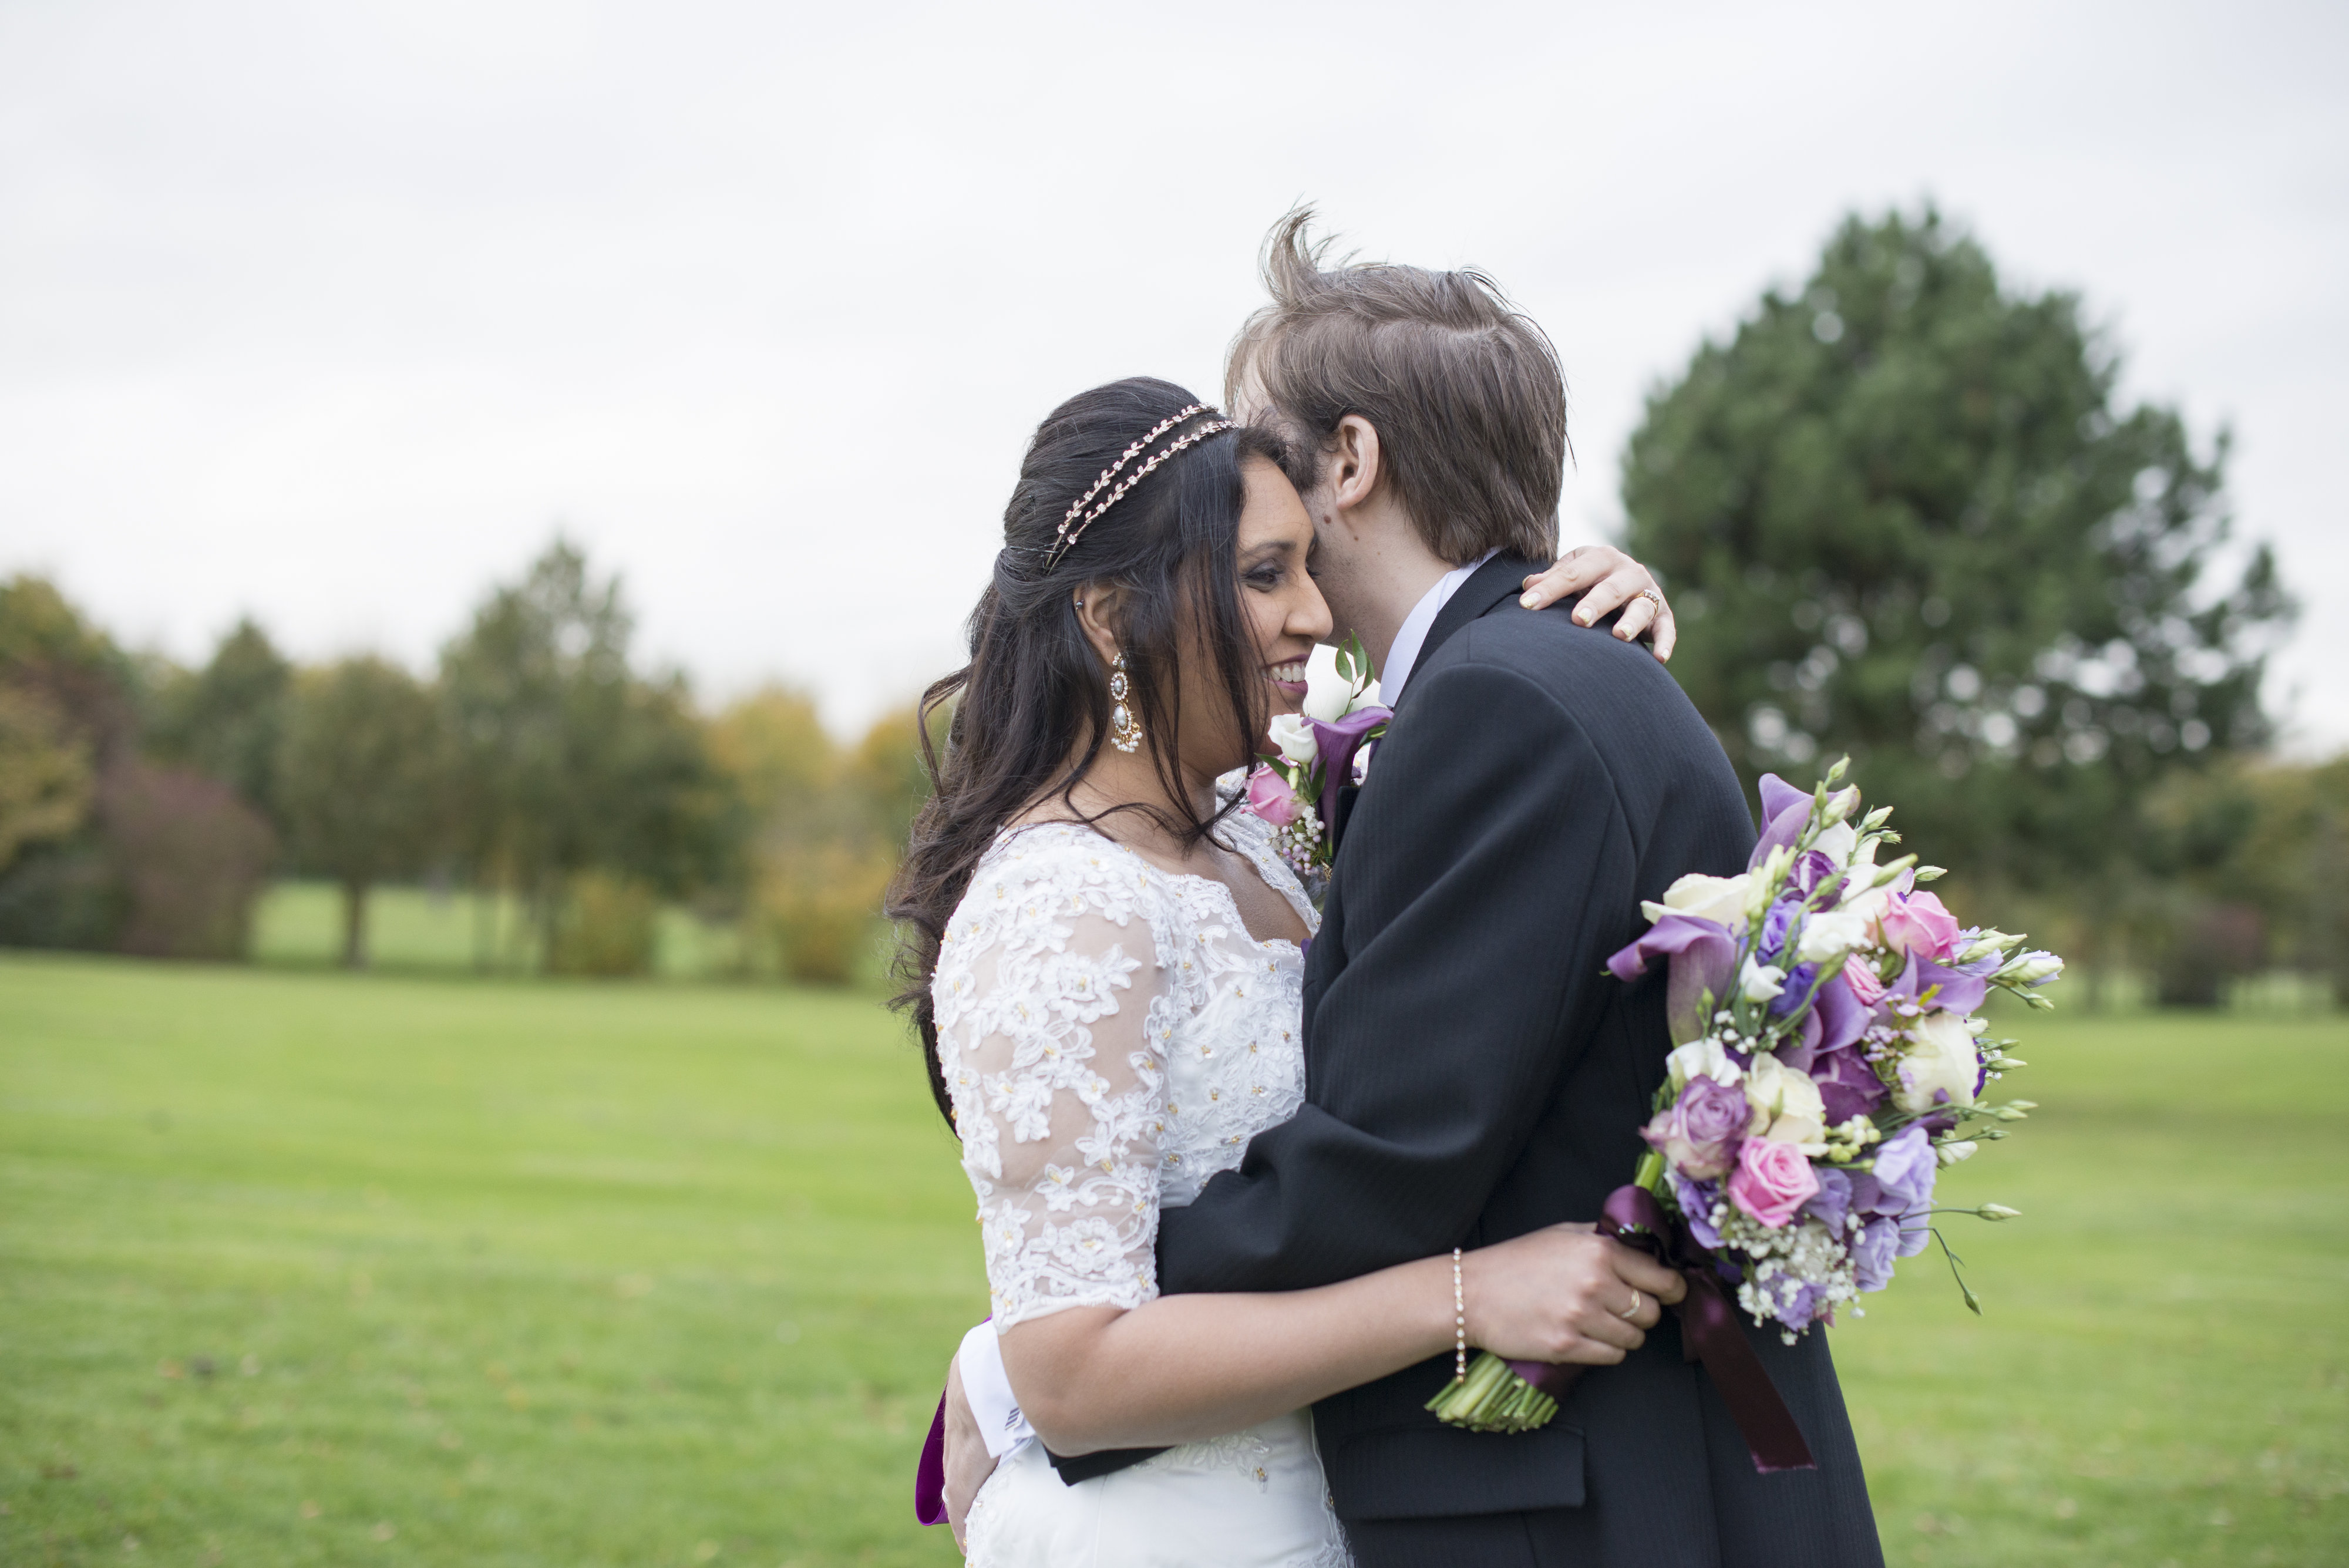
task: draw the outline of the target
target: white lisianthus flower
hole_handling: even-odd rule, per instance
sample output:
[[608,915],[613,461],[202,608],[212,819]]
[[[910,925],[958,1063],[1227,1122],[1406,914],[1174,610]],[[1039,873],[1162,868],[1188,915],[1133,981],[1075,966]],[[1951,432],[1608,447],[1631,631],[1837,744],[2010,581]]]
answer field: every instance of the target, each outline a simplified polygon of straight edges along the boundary
[[1741,990],[1745,1000],[1755,1002],[1766,1002],[1783,992],[1785,971],[1778,966],[1761,963],[1754,958],[1749,955],[1740,977]]
[[1734,1086],[1740,1079],[1740,1067],[1730,1060],[1718,1039],[1708,1036],[1687,1043],[1674,1050],[1667,1056],[1668,1073],[1676,1094],[1695,1077],[1709,1077],[1724,1086]]
[[1285,759],[1293,763],[1302,765],[1313,762],[1318,754],[1318,746],[1309,723],[1304,715],[1285,713],[1274,716],[1268,727],[1269,737]]
[[1900,1085],[1892,1096],[1899,1108],[1913,1115],[1927,1115],[1940,1106],[1960,1106],[1972,1104],[1980,1066],[1974,1022],[1946,1011],[1934,1011],[1912,1024],[1908,1032],[1911,1044],[1899,1062]]
[[1692,873],[1677,879],[1665,892],[1662,903],[1643,902],[1642,910],[1652,922],[1666,913],[1677,913],[1714,921],[1734,930],[1744,926],[1752,876],[1746,872],[1728,878]]
[[1350,694],[1350,684],[1338,674],[1333,660],[1324,655],[1309,659],[1307,677],[1308,691],[1300,705],[1305,716],[1334,723],[1348,711]]
[[1786,1065],[1771,1054],[1762,1052],[1752,1060],[1744,1085],[1754,1114],[1750,1135],[1777,1142],[1825,1146],[1824,1102],[1815,1083],[1803,1072]]
[[1858,836],[1856,829],[1847,822],[1838,820],[1822,830],[1812,846],[1816,851],[1826,854],[1839,870],[1847,866],[1857,845]]
[[2008,963],[1999,973],[2000,979],[2025,985],[2034,985],[2044,982],[2061,973],[2064,968],[2064,961],[2054,953],[2039,951],[2026,953]]
[[1867,945],[1870,920],[1865,914],[1841,909],[1814,913],[1804,922],[1797,945],[1800,961],[1823,966],[1837,965],[1849,952]]
[[2015,943],[2019,939],[1990,928],[1983,928],[1977,939],[1959,953],[1956,961],[1961,964],[1974,962]]
[[1828,824],[1843,824],[1857,807],[1860,802],[1860,791],[1857,785],[1851,785],[1842,790],[1831,793],[1825,801],[1823,815]]
[[1969,1158],[1978,1150],[1978,1144],[1971,1140],[1961,1140],[1936,1146],[1935,1153],[1940,1164],[1945,1167],[1951,1166]]

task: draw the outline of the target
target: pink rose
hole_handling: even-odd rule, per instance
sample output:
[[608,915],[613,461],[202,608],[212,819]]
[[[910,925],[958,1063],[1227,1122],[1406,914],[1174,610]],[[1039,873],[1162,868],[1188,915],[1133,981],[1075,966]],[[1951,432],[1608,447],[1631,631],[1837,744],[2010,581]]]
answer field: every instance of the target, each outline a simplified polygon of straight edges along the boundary
[[1821,1190],[1817,1176],[1797,1145],[1754,1137],[1746,1141],[1740,1149],[1736,1169],[1729,1178],[1727,1188],[1732,1202],[1759,1222],[1773,1229],[1785,1227],[1808,1199]]
[[1864,1008],[1873,1009],[1885,994],[1885,987],[1872,965],[1856,954],[1847,958],[1842,973],[1847,985],[1856,1001]]
[[1292,786],[1283,776],[1268,764],[1260,764],[1249,776],[1247,788],[1247,804],[1253,813],[1276,828],[1287,828],[1298,819],[1300,804]]
[[1958,921],[1931,892],[1893,895],[1878,921],[1887,945],[1896,952],[1913,953],[1947,964],[1956,956],[1961,928]]

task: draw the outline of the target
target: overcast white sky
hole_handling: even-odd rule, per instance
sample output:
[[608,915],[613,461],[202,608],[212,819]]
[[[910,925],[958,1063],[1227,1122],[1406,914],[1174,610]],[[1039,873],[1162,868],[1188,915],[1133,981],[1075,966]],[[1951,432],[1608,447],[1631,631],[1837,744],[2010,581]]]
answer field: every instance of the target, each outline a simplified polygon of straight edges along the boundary
[[838,5],[245,0],[0,0],[0,568],[47,571],[121,637],[194,659],[244,610],[303,657],[375,648],[424,665],[492,580],[513,576],[559,524],[626,577],[650,654],[682,664],[713,697],[777,674],[812,683],[844,729],[951,665],[1026,432],[1063,395],[1121,374],[1158,373],[1213,394],[1223,345],[1257,296],[1252,264],[1264,229],[1303,195],[1369,255],[1487,267],[1546,325],[1567,358],[1580,466],[1568,492],[1568,539],[1601,537],[1618,520],[1616,460],[1649,389],[1776,281],[1797,280],[1842,213],[1931,198],[1975,230],[2017,285],[2078,288],[2127,350],[2131,393],[2181,403],[2199,433],[2235,428],[2231,493],[2244,530],[2274,540],[2308,613],[2275,683],[2304,751],[2349,744],[2349,529],[2340,473],[2349,379],[2349,6],[2315,5]]

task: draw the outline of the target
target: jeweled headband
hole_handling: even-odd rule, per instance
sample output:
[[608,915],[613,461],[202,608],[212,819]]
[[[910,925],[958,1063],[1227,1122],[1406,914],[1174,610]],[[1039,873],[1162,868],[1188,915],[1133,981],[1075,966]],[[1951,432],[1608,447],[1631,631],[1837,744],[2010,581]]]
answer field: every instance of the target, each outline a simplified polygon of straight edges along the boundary
[[1171,441],[1102,496],[1102,493],[1137,454],[1177,426],[1200,414],[1216,412],[1205,405],[1193,404],[1163,421],[1126,448],[1112,463],[1102,471],[1092,486],[1074,502],[1063,518],[1045,558],[1043,571],[1049,573],[1075,544],[1081,532],[1150,473],[1183,451],[1214,435],[1238,428],[1237,421],[1219,418]]

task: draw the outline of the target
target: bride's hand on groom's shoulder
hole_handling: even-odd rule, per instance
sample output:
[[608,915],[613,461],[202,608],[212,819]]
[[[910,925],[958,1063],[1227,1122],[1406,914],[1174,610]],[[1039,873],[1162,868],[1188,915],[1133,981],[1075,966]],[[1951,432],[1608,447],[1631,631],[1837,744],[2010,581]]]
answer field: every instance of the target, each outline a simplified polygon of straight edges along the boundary
[[1472,1343],[1506,1359],[1612,1366],[1644,1342],[1645,1332],[1654,1326],[1663,1305],[1678,1302],[1686,1291],[1682,1277],[1642,1253],[1596,1234],[1588,1224],[1560,1224],[1469,1253],[1463,1263],[1468,1334]]
[[1520,603],[1528,609],[1540,609],[1578,593],[1583,597],[1571,613],[1578,625],[1590,626],[1621,607],[1614,635],[1626,642],[1646,637],[1658,661],[1669,662],[1676,639],[1676,623],[1652,574],[1638,561],[1613,546],[1593,545],[1574,548],[1546,570],[1525,577]]

